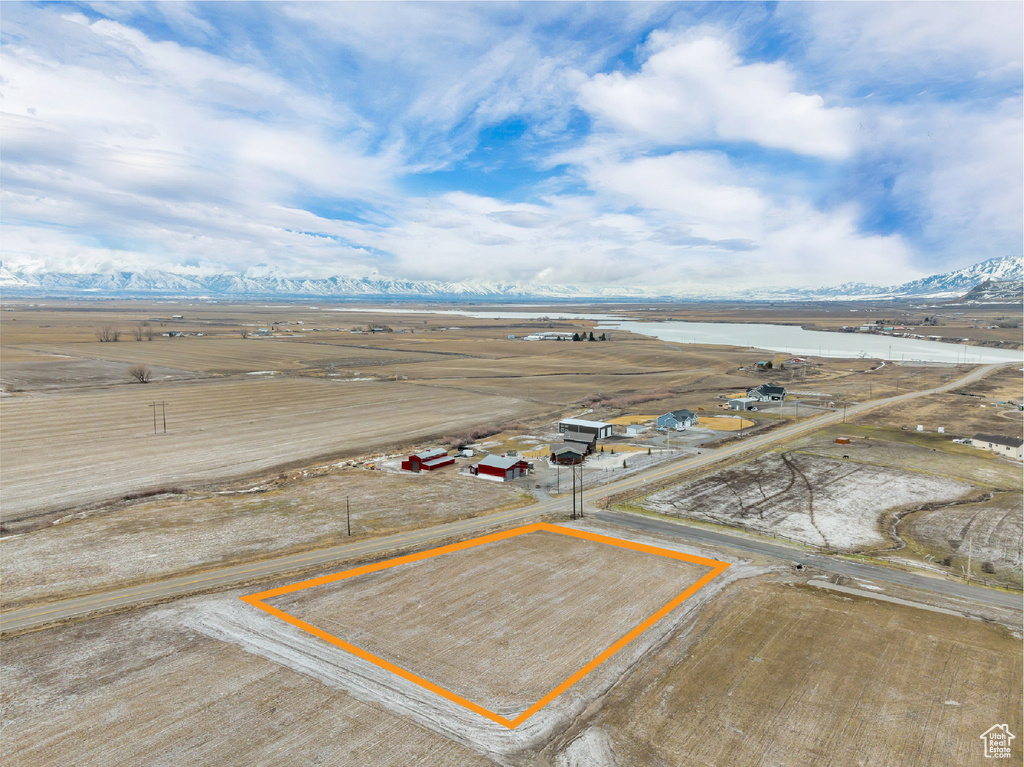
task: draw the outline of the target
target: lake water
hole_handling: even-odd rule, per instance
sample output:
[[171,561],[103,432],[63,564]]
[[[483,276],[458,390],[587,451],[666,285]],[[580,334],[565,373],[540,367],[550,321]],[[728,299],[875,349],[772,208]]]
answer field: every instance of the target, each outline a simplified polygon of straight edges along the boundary
[[755,323],[714,323],[679,321],[645,322],[627,319],[619,315],[594,313],[513,311],[507,310],[475,311],[382,308],[344,308],[329,311],[376,312],[398,314],[441,314],[486,319],[534,320],[548,318],[598,321],[602,330],[623,330],[672,342],[749,347],[799,356],[814,356],[848,358],[865,357],[899,361],[982,364],[997,363],[1024,363],[1024,351],[997,349],[959,344],[858,333],[844,333],[806,330],[798,326]]
[[859,333],[843,333],[806,330],[798,326],[763,324],[717,323],[672,321],[650,323],[624,320],[613,322],[601,322],[600,328],[619,329],[674,342],[751,347],[802,356],[842,357],[846,358],[865,357],[899,361],[915,361],[980,364],[987,363],[1024,363],[1024,352],[1019,351]]

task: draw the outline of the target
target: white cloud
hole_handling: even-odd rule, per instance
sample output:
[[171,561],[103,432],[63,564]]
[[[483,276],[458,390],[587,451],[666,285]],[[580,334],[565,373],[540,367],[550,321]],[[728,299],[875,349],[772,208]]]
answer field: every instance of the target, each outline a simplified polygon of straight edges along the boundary
[[940,85],[947,79],[964,83],[973,78],[1009,78],[1019,82],[1024,48],[1024,4],[1017,2],[830,2],[784,3],[778,5],[779,14],[806,28],[807,57],[831,76],[858,72],[856,82],[864,83],[865,75],[883,82],[904,81]]
[[856,111],[846,107],[826,105],[822,95],[798,93],[793,72],[783,63],[743,63],[730,43],[712,34],[678,36],[656,31],[649,40],[650,54],[639,73],[628,75],[619,72],[595,75],[581,90],[580,104],[606,125],[660,145],[684,145],[703,141],[752,142],[801,154],[831,158],[845,158],[853,151]]

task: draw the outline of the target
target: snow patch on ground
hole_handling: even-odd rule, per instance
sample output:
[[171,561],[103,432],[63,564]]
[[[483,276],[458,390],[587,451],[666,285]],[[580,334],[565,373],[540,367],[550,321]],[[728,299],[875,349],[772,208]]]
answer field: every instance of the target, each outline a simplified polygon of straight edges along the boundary
[[610,736],[601,727],[590,727],[570,743],[568,747],[557,755],[555,762],[558,767],[616,767],[617,763],[615,757]]
[[965,482],[924,474],[798,453],[768,455],[653,494],[645,502],[646,508],[663,513],[725,524],[802,543],[840,550],[858,550],[888,546],[891,542],[883,531],[888,528],[885,518],[890,510],[927,503],[953,501],[969,493],[973,488]]

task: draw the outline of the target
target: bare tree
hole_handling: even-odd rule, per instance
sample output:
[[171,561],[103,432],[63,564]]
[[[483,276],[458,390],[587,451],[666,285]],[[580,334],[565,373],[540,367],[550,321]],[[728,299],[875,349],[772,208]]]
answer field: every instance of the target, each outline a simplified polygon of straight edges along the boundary
[[152,375],[151,370],[144,364],[132,366],[128,371],[130,377],[139,383],[145,384],[150,382]]
[[144,337],[145,333],[144,326],[140,324],[134,328],[130,331],[132,335],[136,341],[142,341]]
[[145,337],[147,341],[152,341],[155,335],[156,331],[152,327],[147,324],[145,327]]
[[115,342],[119,341],[121,331],[111,326],[104,326],[97,331],[96,335],[99,341],[104,342]]
[[249,338],[250,332],[248,329],[242,329],[240,330],[240,334],[243,339]]

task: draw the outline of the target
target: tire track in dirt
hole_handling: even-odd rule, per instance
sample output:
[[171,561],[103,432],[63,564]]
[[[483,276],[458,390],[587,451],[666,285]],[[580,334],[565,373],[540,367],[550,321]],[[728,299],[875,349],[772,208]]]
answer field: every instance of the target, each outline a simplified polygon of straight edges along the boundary
[[791,456],[791,452],[782,453],[782,459],[793,472],[798,475],[805,485],[808,496],[807,502],[808,514],[811,524],[821,537],[826,548],[832,548],[831,544],[827,537],[816,522],[814,513],[815,493],[813,485],[801,469],[795,463]]

